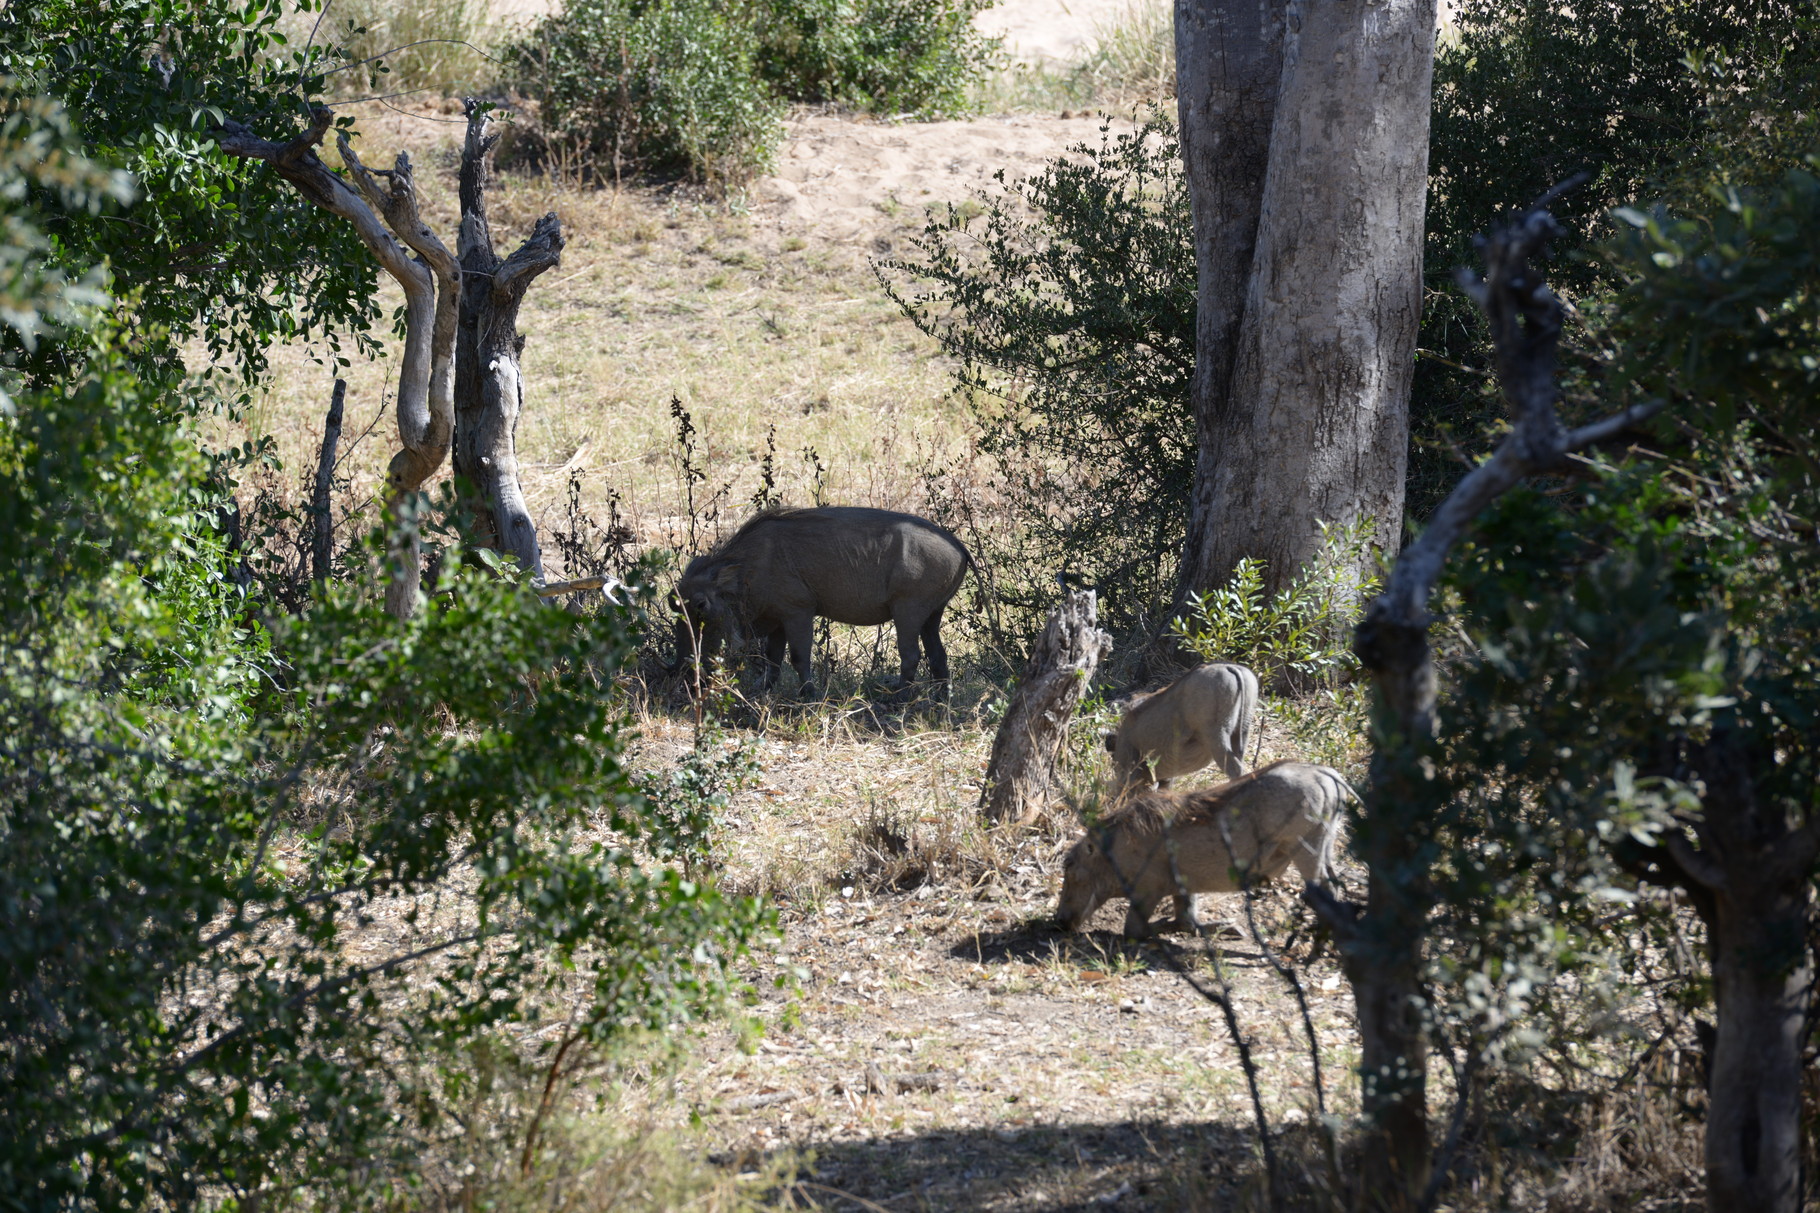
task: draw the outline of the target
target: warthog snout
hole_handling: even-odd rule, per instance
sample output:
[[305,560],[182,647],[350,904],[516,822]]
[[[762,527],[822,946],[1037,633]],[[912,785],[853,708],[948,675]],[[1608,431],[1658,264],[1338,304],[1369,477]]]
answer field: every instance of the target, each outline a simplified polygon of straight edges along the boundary
[[1089,834],[1072,847],[1064,861],[1062,891],[1055,915],[1056,924],[1060,929],[1077,932],[1084,931],[1095,912],[1116,893],[1117,876],[1093,835]]

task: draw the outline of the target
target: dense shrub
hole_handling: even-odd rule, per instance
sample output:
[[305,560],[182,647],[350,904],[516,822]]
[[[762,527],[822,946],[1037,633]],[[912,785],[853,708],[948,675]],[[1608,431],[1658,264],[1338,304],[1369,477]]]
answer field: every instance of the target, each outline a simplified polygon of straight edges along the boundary
[[[273,173],[252,171],[215,147],[209,126],[222,115],[245,121],[273,139],[284,139],[302,128],[297,89],[321,91],[325,51],[285,45],[277,25],[287,2],[263,0],[224,5],[188,0],[112,0],[105,4],[70,4],[57,0],[16,0],[0,6],[0,78],[12,78],[23,91],[59,98],[77,121],[90,154],[133,175],[140,185],[130,221],[94,221],[87,210],[42,217],[51,247],[46,255],[74,274],[105,263],[118,294],[133,294],[134,362],[175,360],[185,342],[194,342],[249,382],[262,374],[273,342],[312,335],[351,335],[366,349],[377,348],[364,334],[377,321],[376,266],[351,226],[305,200]],[[301,0],[298,9],[321,10],[321,0]]]
[[[1407,509],[1416,519],[1426,516],[1460,473],[1460,452],[1489,449],[1487,428],[1500,413],[1486,335],[1478,312],[1451,285],[1455,266],[1474,264],[1473,239],[1503,213],[1527,204],[1553,186],[1583,172],[1588,179],[1552,207],[1567,227],[1550,274],[1555,288],[1574,298],[1616,285],[1611,267],[1594,249],[1609,208],[1655,191],[1671,171],[1710,138],[1713,104],[1786,74],[1787,60],[1813,41],[1800,30],[1811,6],[1796,0],[1729,0],[1666,6],[1646,0],[1602,0],[1590,5],[1559,0],[1461,0],[1436,55],[1425,264],[1429,284],[1411,405],[1412,437]],[[1706,64],[1700,72],[1688,70],[1689,56]]]
[[51,231],[79,231],[126,183],[86,157],[53,101],[0,96],[0,219],[9,311],[0,340],[0,784],[0,1091],[0,1207],[28,1209],[250,1208],[270,1194],[316,1207],[394,1206],[428,1143],[458,1139],[468,1051],[478,1037],[514,1037],[552,1013],[588,1043],[669,1025],[724,998],[733,960],[768,922],[762,909],[684,878],[708,845],[712,801],[634,786],[620,763],[622,710],[601,687],[631,650],[635,611],[620,607],[581,619],[454,557],[443,561],[434,599],[403,622],[383,612],[375,584],[330,585],[300,617],[258,625],[213,522],[220,496],[191,424],[198,389],[178,364],[134,358],[141,340],[68,289],[81,268],[47,262]]
[[759,77],[755,44],[739,10],[703,0],[572,0],[561,13],[545,19],[513,55],[520,86],[540,104],[539,118],[555,153],[575,155],[616,178],[632,169],[679,172],[719,186],[738,182],[768,167],[781,135],[781,105]]
[[926,117],[965,111],[969,88],[996,55],[998,43],[975,30],[972,19],[996,0],[751,0],[751,20],[759,42],[759,69],[780,95],[791,100],[836,102],[880,113],[913,113]]
[[1008,528],[976,537],[1014,631],[1032,631],[1052,601],[1058,573],[1100,587],[1101,620],[1119,631],[1159,624],[1171,594],[1192,477],[1195,438],[1187,395],[1194,359],[1195,274],[1190,219],[1171,119],[1155,110],[1134,133],[1104,137],[1098,150],[1084,146],[977,206],[951,207],[916,239],[917,256],[879,266],[887,290],[909,317],[957,360],[959,393],[980,422],[980,449],[994,464],[998,490],[1010,506]]
[[619,176],[629,169],[678,172],[721,186],[736,184],[768,167],[781,135],[780,114],[786,101],[831,101],[871,111],[935,116],[964,110],[970,87],[996,55],[997,43],[975,31],[971,18],[992,0],[570,0],[561,13],[545,19],[511,54],[517,87],[539,102],[541,123],[552,154],[576,156],[594,170]]
[[1170,626],[1183,648],[1204,662],[1231,661],[1253,668],[1266,682],[1293,689],[1332,688],[1358,671],[1358,660],[1352,650],[1353,630],[1365,605],[1382,587],[1377,573],[1361,576],[1358,570],[1367,565],[1371,529],[1361,519],[1347,526],[1330,527],[1322,523],[1323,543],[1315,558],[1283,589],[1272,596],[1264,592],[1265,564],[1255,558],[1242,559],[1228,582],[1208,593],[1191,595],[1185,613]]

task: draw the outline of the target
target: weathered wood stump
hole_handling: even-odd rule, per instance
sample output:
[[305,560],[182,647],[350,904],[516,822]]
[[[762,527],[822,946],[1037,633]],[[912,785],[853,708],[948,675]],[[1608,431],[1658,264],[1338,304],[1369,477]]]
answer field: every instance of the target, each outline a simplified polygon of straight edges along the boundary
[[333,545],[332,488],[338,445],[343,425],[344,405],[347,383],[338,377],[334,382],[332,399],[319,452],[319,459],[313,488],[311,508],[311,575],[319,583],[329,580]]
[[455,420],[452,466],[473,520],[472,542],[514,557],[533,582],[543,581],[541,547],[521,486],[515,447],[515,433],[525,400],[519,359],[525,342],[516,327],[523,298],[535,278],[558,265],[565,242],[556,213],[547,213],[517,250],[503,260],[495,252],[486,204],[486,188],[493,175],[493,155],[500,136],[489,131],[488,106],[470,97],[464,105],[468,123],[459,176],[461,219],[457,251],[462,271],[459,317],[460,336],[455,352],[453,393]]
[[1111,646],[1110,636],[1097,629],[1097,597],[1091,589],[1068,593],[1051,616],[1027,664],[996,735],[982,790],[981,808],[993,824],[1030,822],[1047,804],[1056,791],[1056,767],[1074,711],[1099,662]]

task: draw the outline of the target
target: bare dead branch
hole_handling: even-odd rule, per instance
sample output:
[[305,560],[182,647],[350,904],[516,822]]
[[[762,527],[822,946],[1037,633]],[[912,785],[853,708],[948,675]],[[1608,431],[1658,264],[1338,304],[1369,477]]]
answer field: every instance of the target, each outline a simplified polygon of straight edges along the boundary
[[532,233],[500,266],[494,275],[493,290],[496,299],[507,299],[521,296],[535,277],[560,264],[560,256],[565,243],[557,213],[549,212],[539,220]]
[[[267,162],[308,200],[349,221],[383,267],[399,282],[406,296],[406,341],[400,365],[396,405],[400,444],[388,471],[394,510],[407,495],[416,492],[448,456],[454,430],[453,365],[460,278],[459,264],[421,220],[409,158],[401,153],[383,188],[354,152],[344,131],[337,142],[353,186],[330,170],[316,152],[334,121],[330,108],[318,106],[306,130],[285,144],[259,138],[243,124],[227,119],[217,130],[217,142],[229,154]],[[387,591],[387,607],[394,615],[407,616],[414,607],[421,568],[415,538],[396,554],[395,570]]]
[[331,405],[327,416],[313,488],[311,511],[312,523],[311,540],[312,578],[319,583],[327,581],[333,550],[333,524],[331,491],[337,451],[342,428],[346,385],[345,379],[337,378],[334,383]]

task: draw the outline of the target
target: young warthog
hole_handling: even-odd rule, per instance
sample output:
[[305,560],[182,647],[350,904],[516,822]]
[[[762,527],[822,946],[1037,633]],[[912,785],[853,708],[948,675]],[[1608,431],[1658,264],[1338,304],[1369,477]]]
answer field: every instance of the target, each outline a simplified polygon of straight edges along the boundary
[[[1095,825],[1067,854],[1056,920],[1063,929],[1082,930],[1099,906],[1122,895],[1130,901],[1124,932],[1134,939],[1177,926],[1200,932],[1192,903],[1195,892],[1237,892],[1246,885],[1277,877],[1292,864],[1306,882],[1327,882],[1344,801],[1352,792],[1339,773],[1328,767],[1296,762],[1279,762],[1217,787],[1182,792],[1154,791],[1137,796]],[[1152,926],[1149,919],[1157,904],[1173,895],[1177,918]]]
[[921,647],[926,648],[931,675],[945,688],[950,672],[939,630],[943,612],[972,564],[968,552],[954,535],[923,517],[861,506],[768,510],[752,518],[716,549],[689,562],[677,589],[680,609],[676,632],[679,665],[695,655],[710,656],[724,640],[739,649],[752,634],[765,637],[765,687],[774,683],[787,645],[806,697],[816,694],[811,667],[813,621],[818,616],[857,626],[895,624],[904,690],[915,680]]
[[1112,791],[1115,798],[1138,784],[1168,788],[1170,780],[1218,761],[1230,780],[1243,774],[1242,757],[1259,694],[1259,682],[1251,669],[1233,664],[1207,664],[1193,670],[1160,691],[1141,697],[1127,709],[1116,732],[1105,734],[1104,742],[1114,761]]

